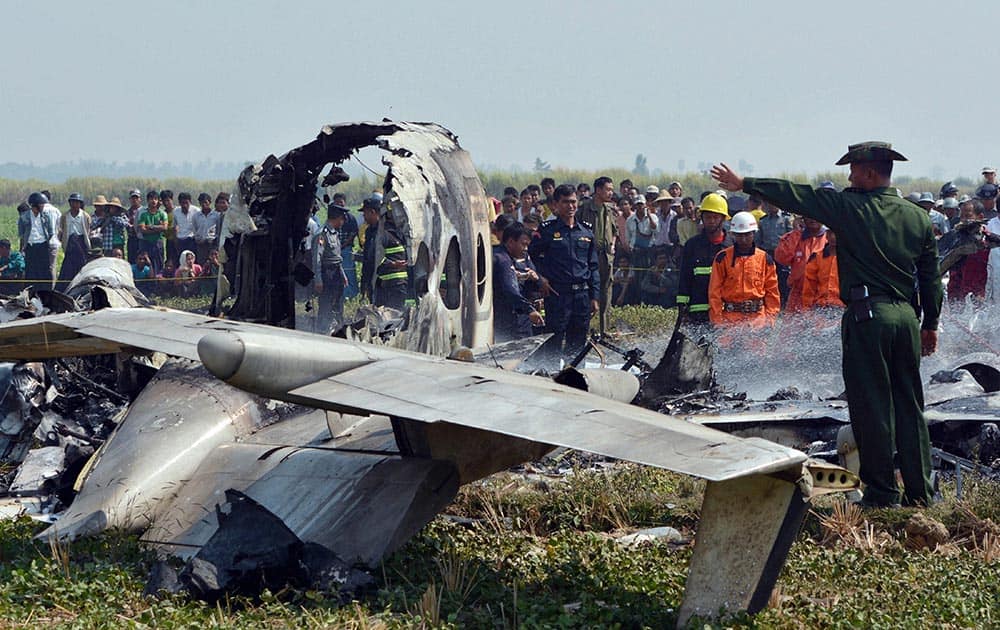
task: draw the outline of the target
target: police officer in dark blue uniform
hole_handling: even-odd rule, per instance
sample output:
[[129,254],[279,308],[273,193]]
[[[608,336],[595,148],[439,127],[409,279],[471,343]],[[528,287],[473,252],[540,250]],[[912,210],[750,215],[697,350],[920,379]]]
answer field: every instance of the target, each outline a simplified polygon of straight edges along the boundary
[[574,356],[586,344],[591,316],[598,311],[599,282],[598,255],[593,232],[590,225],[576,220],[577,200],[575,189],[566,184],[557,186],[553,194],[556,217],[541,224],[538,237],[533,241],[528,251],[538,266],[543,279],[542,292],[545,296],[545,314],[548,331],[554,335],[546,344],[548,352],[564,357]]
[[328,208],[328,220],[316,236],[312,245],[313,261],[313,269],[315,273],[315,289],[319,297],[315,332],[326,334],[338,329],[343,323],[344,290],[347,284],[347,280],[343,267],[342,251],[339,231],[343,226],[348,211],[347,207],[331,204]]

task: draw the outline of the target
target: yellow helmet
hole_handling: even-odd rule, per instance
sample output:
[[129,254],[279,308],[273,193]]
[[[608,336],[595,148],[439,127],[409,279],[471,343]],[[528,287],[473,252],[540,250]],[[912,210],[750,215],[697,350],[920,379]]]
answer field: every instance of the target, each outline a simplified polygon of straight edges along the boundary
[[711,212],[723,215],[728,218],[729,217],[728,204],[725,198],[716,193],[710,193],[702,200],[698,209],[703,212]]

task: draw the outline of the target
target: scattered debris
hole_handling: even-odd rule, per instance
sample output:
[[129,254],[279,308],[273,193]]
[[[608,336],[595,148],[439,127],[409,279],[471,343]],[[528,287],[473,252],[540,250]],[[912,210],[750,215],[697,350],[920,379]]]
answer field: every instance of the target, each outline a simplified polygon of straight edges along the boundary
[[615,539],[617,543],[627,546],[634,546],[646,543],[659,542],[680,543],[685,542],[683,535],[676,528],[663,526],[665,527],[659,527],[644,529]]
[[813,395],[807,391],[801,391],[794,386],[785,387],[779,388],[776,392],[766,399],[769,402],[791,400],[813,400]]

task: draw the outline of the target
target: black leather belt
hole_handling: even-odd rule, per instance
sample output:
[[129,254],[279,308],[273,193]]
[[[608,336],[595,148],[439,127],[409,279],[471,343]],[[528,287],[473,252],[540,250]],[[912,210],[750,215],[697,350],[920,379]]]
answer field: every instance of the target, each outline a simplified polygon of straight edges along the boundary
[[589,284],[585,283],[579,283],[577,284],[555,284],[551,285],[559,292],[566,291],[580,291],[589,290]]
[[763,307],[763,300],[758,299],[754,300],[748,300],[740,302],[723,302],[723,310],[727,312],[754,313],[759,312]]

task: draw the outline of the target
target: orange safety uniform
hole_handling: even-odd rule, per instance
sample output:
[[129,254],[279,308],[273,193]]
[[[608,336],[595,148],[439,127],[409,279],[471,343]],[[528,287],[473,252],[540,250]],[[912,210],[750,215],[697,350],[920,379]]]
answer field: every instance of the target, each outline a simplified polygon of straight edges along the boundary
[[773,324],[780,311],[780,296],[775,263],[770,255],[755,246],[749,254],[737,256],[734,245],[718,253],[713,262],[709,286],[709,316],[712,323],[718,325],[745,324],[760,326]]
[[786,309],[792,312],[799,311],[803,309],[802,291],[805,275],[806,264],[813,253],[822,251],[826,244],[826,231],[822,230],[817,236],[806,236],[805,230],[794,230],[781,236],[774,252],[774,260],[779,264],[791,267],[788,279],[789,294],[787,300]]
[[812,254],[806,264],[802,295],[802,300],[804,308],[829,307],[843,308],[845,305],[840,296],[836,248],[828,246],[820,252],[816,252]]

